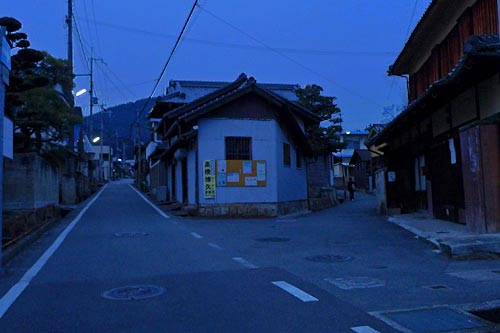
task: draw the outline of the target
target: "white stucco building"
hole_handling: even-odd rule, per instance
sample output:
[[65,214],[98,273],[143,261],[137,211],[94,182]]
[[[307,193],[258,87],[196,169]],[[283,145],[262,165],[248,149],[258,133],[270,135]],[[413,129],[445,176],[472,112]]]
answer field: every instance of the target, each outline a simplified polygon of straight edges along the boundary
[[[202,97],[170,109],[156,123],[157,142],[155,148],[149,151],[152,180],[156,177],[156,186],[166,188],[167,200],[185,204],[187,208],[203,215],[215,215],[248,216],[284,214],[307,209],[308,190],[306,157],[312,151],[306,140],[304,129],[307,124],[317,123],[319,120],[314,114],[279,94],[279,88],[289,87],[288,93],[297,87],[286,85],[260,85],[252,78],[242,75],[234,82],[225,84]],[[162,104],[158,102],[155,108],[161,108]]]

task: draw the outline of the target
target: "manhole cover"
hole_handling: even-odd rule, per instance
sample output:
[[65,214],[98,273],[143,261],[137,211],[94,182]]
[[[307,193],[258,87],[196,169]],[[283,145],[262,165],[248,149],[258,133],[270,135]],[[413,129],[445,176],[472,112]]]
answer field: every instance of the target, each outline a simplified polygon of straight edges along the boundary
[[113,234],[117,237],[123,237],[128,238],[141,237],[149,235],[147,234],[149,233],[141,232],[121,232],[119,233],[118,233]]
[[256,241],[265,242],[286,242],[291,240],[289,238],[277,237],[267,237],[265,238],[261,238],[255,239]]
[[160,295],[164,293],[165,289],[157,286],[147,285],[137,285],[135,286],[128,286],[112,289],[103,293],[102,292],[102,297],[106,299],[122,301],[137,300],[152,298]]
[[354,289],[362,289],[366,288],[385,287],[385,281],[378,279],[366,277],[349,277],[345,278],[326,278],[325,281],[331,283],[341,289],[347,290]]
[[324,254],[326,255],[318,255],[310,256],[306,257],[306,261],[307,260],[315,262],[329,263],[342,262],[353,260],[353,257],[350,256],[338,255]]

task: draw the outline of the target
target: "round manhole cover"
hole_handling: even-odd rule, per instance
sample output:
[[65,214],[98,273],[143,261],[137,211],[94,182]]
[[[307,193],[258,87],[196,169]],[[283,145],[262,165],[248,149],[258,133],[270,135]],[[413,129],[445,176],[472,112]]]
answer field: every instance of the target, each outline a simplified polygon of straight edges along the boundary
[[141,232],[121,232],[119,233],[118,233],[113,234],[117,237],[123,237],[128,238],[141,237],[149,235],[147,234],[149,233]]
[[256,239],[256,241],[263,242],[285,242],[290,241],[290,238],[278,237],[267,237],[265,238],[260,238]]
[[306,261],[307,260],[315,262],[329,263],[342,262],[353,260],[353,257],[349,256],[339,255],[323,254],[325,255],[318,255],[310,256],[306,257]]
[[161,287],[149,285],[137,285],[133,286],[128,286],[112,289],[102,293],[102,297],[106,299],[122,301],[139,300],[151,298],[159,296],[165,292],[165,289]]

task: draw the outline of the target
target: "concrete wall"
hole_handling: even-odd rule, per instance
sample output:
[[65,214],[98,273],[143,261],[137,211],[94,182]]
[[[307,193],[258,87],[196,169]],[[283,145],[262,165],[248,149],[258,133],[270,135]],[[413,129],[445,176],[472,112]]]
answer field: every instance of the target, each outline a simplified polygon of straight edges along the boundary
[[50,204],[57,204],[59,201],[59,183],[57,169],[46,160],[34,154],[15,154],[13,160],[5,159],[4,182],[3,191],[4,189],[4,200],[3,202],[5,210],[22,209],[35,209]]
[[177,161],[176,165],[175,163],[176,180],[175,178],[176,184],[176,198],[178,202],[182,202],[183,197],[182,186],[182,165],[181,161]]
[[187,159],[188,182],[188,203],[191,204],[196,204],[196,149],[192,149],[188,152]]
[[[276,142],[277,154],[275,154],[278,180],[278,201],[281,202],[285,201],[306,200],[307,198],[307,168],[305,160],[302,157],[302,166],[297,169],[296,156],[296,150],[293,143],[288,140],[282,130],[278,126],[276,133]],[[290,144],[290,166],[284,166],[284,150],[283,143],[287,143]]]
[[199,164],[198,176],[201,181],[203,174],[203,169],[202,164],[204,160],[225,160],[225,136],[235,136],[252,137],[252,160],[266,160],[266,167],[267,187],[216,187],[216,199],[205,199],[203,193],[203,181],[199,182],[200,203],[229,203],[278,202],[278,169],[276,157],[278,153],[278,143],[281,147],[282,142],[278,140],[278,135],[279,127],[274,120],[250,120],[228,119],[200,119],[198,123],[199,127],[198,134],[199,156],[198,164]]

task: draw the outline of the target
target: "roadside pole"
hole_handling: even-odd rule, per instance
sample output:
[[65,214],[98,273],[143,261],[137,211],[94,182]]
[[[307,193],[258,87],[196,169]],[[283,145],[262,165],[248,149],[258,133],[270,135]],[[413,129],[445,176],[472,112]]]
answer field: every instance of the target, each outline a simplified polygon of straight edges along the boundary
[[3,149],[4,121],[5,95],[5,87],[9,84],[10,64],[10,47],[5,37],[6,33],[6,28],[0,25],[0,156],[1,160],[0,167],[0,273],[3,272],[2,264],[2,240],[3,216],[2,218],[3,210],[3,157],[4,153]]

